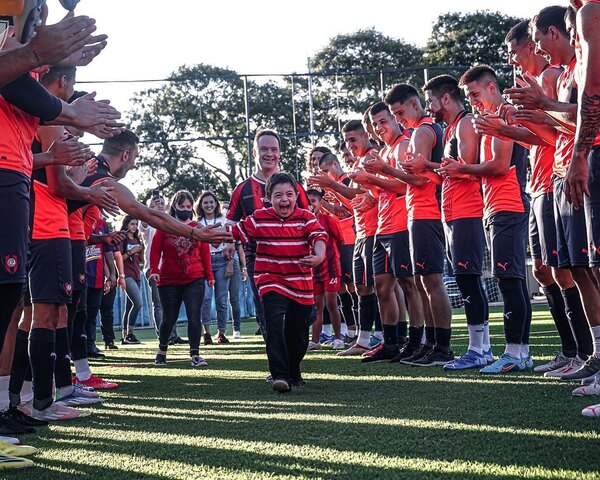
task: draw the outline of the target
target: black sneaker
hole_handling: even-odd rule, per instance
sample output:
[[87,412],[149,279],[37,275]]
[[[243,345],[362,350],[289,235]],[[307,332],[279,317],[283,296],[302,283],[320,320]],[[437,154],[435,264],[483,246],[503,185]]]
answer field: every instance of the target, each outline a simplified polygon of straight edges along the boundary
[[425,367],[439,365],[444,365],[449,362],[453,361],[455,359],[454,355],[452,351],[444,352],[438,348],[434,348],[429,350],[426,355],[412,362],[411,365],[416,366],[421,366]]
[[414,355],[414,352],[412,348],[409,344],[405,344],[400,350],[396,356],[390,360],[390,363],[400,363],[404,360]]
[[123,338],[122,338],[121,342],[123,345],[132,344],[140,344],[141,342],[132,334],[128,334]]
[[297,388],[304,387],[308,384],[301,378],[300,379],[294,380],[291,381],[291,386]]
[[361,360],[361,363],[368,363],[389,362],[398,355],[398,347],[392,348],[388,348],[384,347],[380,349],[372,355],[363,357]]
[[87,352],[87,357],[90,358],[105,358],[105,355],[101,352],[92,350]]
[[212,336],[208,333],[205,333],[204,336],[204,345],[208,345],[213,344]]
[[280,393],[285,393],[291,391],[291,389],[290,385],[287,380],[283,379],[274,379],[272,386],[273,390],[274,390]]
[[111,342],[105,343],[105,350],[115,350],[119,348],[115,345],[114,341],[109,341]]
[[155,366],[162,366],[167,365],[166,356],[167,355],[163,354],[157,353],[156,356],[154,363]]
[[46,426],[50,423],[46,421],[34,419],[34,418],[27,415],[14,406],[11,405],[7,410],[2,413],[2,417],[10,419],[19,424],[27,427]]
[[403,363],[401,364],[406,364],[410,365],[414,362],[427,355],[427,353],[431,350],[433,350],[433,347],[426,345],[421,345],[421,347],[411,356],[407,357],[399,362]]
[[175,338],[169,341],[169,345],[185,345],[189,343],[188,340],[186,340],[178,336],[178,337]]
[[258,335],[262,336],[262,333],[260,328],[258,328],[255,333],[254,335],[256,336],[260,336]]
[[35,429],[30,426],[23,425],[3,415],[0,415],[0,435],[7,436],[12,436],[31,433],[35,433]]
[[595,375],[600,372],[600,359],[594,355],[590,355],[583,365],[576,371],[572,373],[567,374],[560,377],[561,380],[582,380]]

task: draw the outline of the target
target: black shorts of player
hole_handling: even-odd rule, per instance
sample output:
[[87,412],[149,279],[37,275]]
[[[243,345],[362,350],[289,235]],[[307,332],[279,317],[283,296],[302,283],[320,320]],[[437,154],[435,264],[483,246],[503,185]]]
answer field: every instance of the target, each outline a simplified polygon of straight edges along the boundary
[[589,263],[591,267],[600,267],[600,146],[597,146],[592,149],[588,158],[589,166],[589,178],[588,185],[590,196],[584,196],[584,206],[586,221],[587,238],[589,247]]
[[72,291],[73,286],[72,277],[71,252],[71,241],[67,237],[58,239],[38,240],[32,240],[30,246],[29,279],[31,298],[32,304],[41,303],[65,305],[71,303]]
[[351,284],[354,283],[353,274],[353,260],[355,244],[345,244],[339,246],[340,261],[341,271],[341,283]]
[[565,179],[560,177],[555,176],[553,180],[554,182],[554,209],[557,240],[558,262],[558,268],[579,267],[587,267],[589,264],[588,247],[586,228],[586,221],[584,209],[576,210],[568,200],[565,191]]
[[29,240],[30,202],[30,181],[26,176],[16,172],[0,168],[0,217],[1,221],[0,248],[0,285],[18,283],[25,283],[27,279],[27,252]]
[[494,276],[498,278],[513,278],[526,279],[526,250],[528,223],[528,212],[523,213],[502,211],[492,215],[485,220],[485,227],[487,231],[487,243],[491,254],[492,270]]
[[482,218],[462,218],[443,223],[446,239],[446,251],[448,260],[454,274],[455,275],[467,274],[472,275],[481,275],[483,266],[485,248],[486,244],[484,227]]
[[374,236],[369,236],[356,240],[353,259],[354,277],[354,283],[357,285],[364,285],[368,287],[374,286],[373,271],[372,259],[373,259]]
[[407,230],[385,235],[376,235],[373,253],[373,270],[375,276],[388,273],[392,274],[397,278],[413,277],[412,262],[411,264],[409,235]]
[[415,275],[425,275],[443,273],[444,267],[444,254],[445,243],[444,232],[441,220],[410,220],[408,225],[410,241],[410,247],[413,270]]
[[72,271],[73,287],[73,291],[80,291],[87,287],[86,274],[86,242],[82,240],[71,240]]
[[554,214],[554,195],[552,191],[532,198],[529,219],[529,240],[532,258],[541,260],[543,265],[554,267],[558,267],[558,256],[556,226]]

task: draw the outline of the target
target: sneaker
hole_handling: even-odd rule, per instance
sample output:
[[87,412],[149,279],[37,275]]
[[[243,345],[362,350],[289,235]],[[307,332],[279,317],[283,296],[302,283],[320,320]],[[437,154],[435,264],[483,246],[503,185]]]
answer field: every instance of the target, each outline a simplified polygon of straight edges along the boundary
[[72,382],[74,388],[76,389],[83,394],[90,397],[99,397],[99,395],[94,388],[86,386],[79,384],[75,379],[75,382]]
[[373,349],[379,345],[383,342],[383,339],[378,338],[373,335],[371,335],[369,342],[369,348]]
[[118,388],[119,385],[117,383],[105,381],[102,378],[92,374],[90,378],[84,381],[78,380],[77,383],[84,386],[93,388],[97,390],[101,389],[105,389],[109,390]]
[[90,415],[89,411],[72,408],[60,402],[53,402],[49,407],[43,410],[37,410],[33,407],[32,417],[39,420],[54,421],[58,421],[67,420],[85,417]]
[[163,366],[167,365],[166,356],[166,354],[157,353],[154,361],[154,365],[157,366]]
[[428,354],[430,350],[433,350],[433,347],[426,345],[421,345],[421,347],[415,352],[414,352],[412,356],[407,357],[402,360],[401,361],[402,364],[412,365],[412,363],[420,359]]
[[384,346],[384,342],[381,342],[381,343],[372,349],[366,352],[361,356],[366,357],[373,355],[383,348]]
[[570,358],[568,363],[562,367],[544,373],[544,377],[549,378],[560,378],[564,375],[570,374],[575,372],[581,368],[584,364],[586,362],[578,356]]
[[273,390],[278,391],[276,392],[284,393],[290,391],[291,389],[290,385],[286,380],[282,379],[277,379],[273,381],[272,386]]
[[73,391],[70,395],[61,396],[57,388],[57,396],[56,400],[68,406],[74,406],[90,404],[99,403],[104,401],[103,399],[97,396],[93,397],[88,396],[82,393],[78,389],[73,389]]
[[299,388],[304,387],[307,385],[307,384],[308,383],[301,378],[300,379],[294,380],[292,380],[291,385],[293,387]]
[[[368,356],[364,354],[361,363],[371,363],[388,362],[395,358],[398,355],[399,351],[398,347],[392,348],[385,348],[385,347],[375,349],[377,350],[372,350],[373,354]],[[382,343],[379,345],[383,345],[383,341]]]
[[89,359],[96,358],[102,359],[106,357],[103,353],[99,351],[92,350],[87,352],[87,356]]
[[443,366],[443,370],[463,370],[477,368],[481,368],[487,366],[487,361],[484,355],[476,352],[472,350],[468,350],[467,352],[455,360],[450,362]]
[[31,417],[33,406],[32,407],[33,402],[31,399],[30,401],[24,402],[18,405],[17,409],[26,415],[30,417]]
[[504,354],[491,364],[481,369],[479,373],[488,374],[494,374],[507,373],[513,371],[517,371],[520,369],[521,359],[520,357],[515,357],[505,352]]
[[344,341],[340,339],[335,339],[332,345],[333,350],[343,350],[345,349],[345,345]]
[[10,419],[12,421],[27,427],[32,427],[47,426],[49,422],[37,420],[19,410],[16,406],[10,405],[6,411],[2,412],[1,417]]
[[572,380],[582,380],[586,378],[591,377],[600,372],[600,358],[596,357],[595,355],[591,355],[579,369],[575,372],[566,374],[561,376],[561,380],[569,381]]
[[329,336],[323,333],[321,333],[319,339],[319,343],[324,344],[328,344],[333,343],[333,342],[335,339],[334,335],[331,335]]
[[34,465],[34,462],[28,459],[23,458],[5,454],[0,452],[0,470],[18,469],[30,467]]
[[24,8],[21,14],[14,17],[15,36],[18,41],[23,44],[27,43],[33,37],[35,27],[41,23],[40,16],[43,7],[47,0],[26,0],[24,3]]
[[600,395],[600,380],[596,377],[591,384],[587,385],[581,386],[573,390],[572,395],[580,397],[583,396],[591,396]]
[[128,334],[123,338],[122,339],[121,343],[124,344],[140,344],[141,342],[137,339],[133,333],[129,334]]
[[390,360],[390,363],[400,363],[407,358],[411,357],[415,354],[412,348],[409,344],[405,344],[399,351],[397,356]]
[[322,349],[322,345],[320,343],[316,343],[311,341],[310,340],[307,347],[307,351],[315,351],[320,350]]
[[175,345],[185,345],[189,344],[189,340],[187,340],[179,336],[178,336],[173,340]]
[[236,339],[241,339],[241,332],[239,331],[234,330],[233,334],[233,338]]
[[410,364],[413,366],[418,366],[425,367],[439,365],[444,365],[447,363],[452,362],[455,358],[454,354],[450,349],[447,353],[443,351],[437,347],[432,348],[425,356],[415,360]]
[[11,437],[3,436],[0,435],[0,441],[12,444],[13,445],[18,445],[21,443],[19,439],[15,437]]
[[260,336],[258,335],[262,336],[262,333],[260,328],[259,328],[255,331],[254,335],[256,336]]
[[119,348],[115,345],[114,341],[110,341],[112,342],[105,343],[105,350],[115,350]]
[[31,426],[21,423],[12,419],[4,415],[0,415],[0,435],[14,436],[22,434],[34,433],[35,429]]
[[495,358],[491,349],[491,348],[486,351],[483,352],[483,354],[486,359],[487,364],[489,365],[495,362]]
[[204,336],[204,345],[209,345],[213,344],[213,341],[211,336],[209,333],[205,333]]
[[219,332],[218,336],[217,337],[217,343],[220,344],[227,344],[231,342],[229,340],[224,333]]
[[527,355],[527,357],[521,357],[521,361],[519,369],[522,370],[533,370],[534,368],[534,362],[531,356],[532,355]]
[[203,358],[198,355],[195,355],[191,357],[191,366],[194,367],[204,367],[208,366],[208,364]]
[[266,382],[270,384],[272,384],[274,380],[273,379],[272,375],[268,375],[266,378]]
[[534,373],[544,373],[552,371],[557,370],[569,364],[572,358],[571,357],[567,357],[560,351],[551,361],[541,365],[536,366],[534,369]]
[[368,349],[370,348],[361,346],[362,345],[355,344],[355,345],[345,350],[340,351],[335,355],[340,356],[361,356],[366,352],[370,350]]
[[600,417],[600,404],[596,404],[585,408],[581,411],[583,416],[592,417]]
[[28,456],[36,454],[39,450],[34,447],[26,445],[14,445],[10,443],[0,441],[0,452],[4,454],[11,455],[17,457],[21,457]]

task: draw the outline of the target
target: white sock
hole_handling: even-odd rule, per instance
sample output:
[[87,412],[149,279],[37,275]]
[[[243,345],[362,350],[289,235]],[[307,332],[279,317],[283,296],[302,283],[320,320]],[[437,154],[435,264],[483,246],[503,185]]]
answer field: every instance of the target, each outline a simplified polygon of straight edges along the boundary
[[322,333],[327,336],[331,336],[333,333],[333,328],[331,324],[327,324],[322,326]]
[[356,327],[354,326],[347,328],[348,331],[347,334],[348,337],[352,338],[356,336]]
[[594,356],[600,358],[600,326],[594,326],[596,327],[591,327],[591,333],[593,338],[594,348]]
[[383,332],[381,331],[375,331],[373,335],[373,337],[374,337],[379,340],[383,340]]
[[22,404],[30,401],[33,400],[33,394],[32,381],[24,381],[20,394]]
[[359,330],[357,345],[359,345],[363,347],[368,347],[370,338],[370,333],[365,331]]
[[521,357],[526,358],[529,356],[529,345],[527,344],[521,344],[521,346],[520,353]]
[[77,379],[80,381],[87,381],[91,377],[92,373],[90,369],[88,359],[84,358],[85,359],[75,360],[74,363]]
[[345,322],[342,322],[340,328],[340,334],[343,336],[347,336],[348,332],[348,330],[347,326]]
[[10,375],[5,376],[0,376],[0,411],[4,411],[8,408],[10,403],[9,400],[9,389]]
[[505,353],[517,358],[520,358],[521,352],[521,344],[513,344],[507,343],[505,349]]
[[489,329],[489,321],[485,321],[487,322],[484,322],[483,339],[482,348],[484,352],[490,351],[491,345]]
[[469,344],[468,349],[474,351],[479,354],[483,354],[484,324],[478,324],[476,325],[468,325],[469,339]]

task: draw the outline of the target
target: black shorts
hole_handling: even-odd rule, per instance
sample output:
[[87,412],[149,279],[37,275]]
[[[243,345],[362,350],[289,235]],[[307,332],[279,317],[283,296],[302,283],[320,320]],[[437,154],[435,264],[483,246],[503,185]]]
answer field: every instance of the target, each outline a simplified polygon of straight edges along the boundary
[[503,211],[494,214],[485,220],[485,225],[488,235],[487,234],[488,247],[491,253],[492,271],[495,277],[500,278],[513,278],[526,279],[526,250],[528,223],[528,213],[508,212]]
[[30,181],[25,175],[5,169],[0,169],[0,215],[2,232],[0,236],[0,284],[25,283],[27,279],[27,252],[29,240],[30,202]]
[[444,267],[444,254],[445,243],[444,232],[441,220],[410,220],[408,225],[410,240],[410,247],[413,270],[415,275],[425,275],[443,273]]
[[444,228],[446,236],[446,250],[448,261],[452,268],[454,275],[466,274],[477,275],[481,275],[483,266],[484,256],[486,241],[482,218],[461,218],[444,223]]
[[71,240],[72,271],[73,287],[73,291],[80,291],[87,287],[86,272],[86,242],[82,240]]
[[72,278],[71,251],[71,241],[67,238],[39,240],[32,240],[30,246],[29,279],[31,298],[32,303],[41,303],[65,305],[71,303],[73,285]]
[[554,267],[558,267],[558,256],[556,226],[554,214],[554,196],[553,191],[545,194],[534,197],[531,201],[531,208],[529,216],[529,240],[532,258],[541,260],[544,265]]
[[404,231],[386,235],[376,235],[373,253],[373,267],[374,275],[378,275],[390,273],[397,278],[404,278],[413,276],[412,266],[410,254],[410,244],[408,231]]
[[357,239],[355,244],[353,260],[354,276],[354,283],[357,285],[365,285],[368,287],[374,286],[373,269],[372,261],[373,257],[374,236],[370,236],[359,239]]
[[553,180],[554,182],[554,209],[557,239],[558,263],[558,268],[579,267],[589,267],[588,245],[586,229],[586,221],[584,209],[577,210],[573,208],[572,204],[568,202],[565,192],[565,179],[560,177],[555,176]]
[[593,148],[588,158],[589,166],[589,178],[588,185],[590,197],[585,196],[584,201],[587,237],[589,248],[589,263],[591,267],[600,267],[600,145]]
[[353,277],[353,259],[355,244],[345,244],[340,246],[339,247],[340,260],[341,272],[341,283],[351,284],[354,282]]

